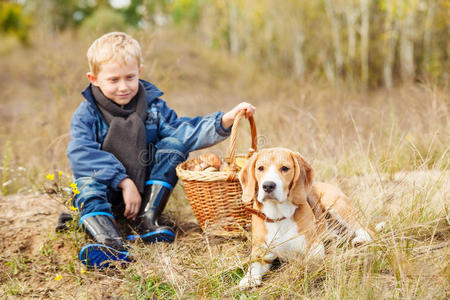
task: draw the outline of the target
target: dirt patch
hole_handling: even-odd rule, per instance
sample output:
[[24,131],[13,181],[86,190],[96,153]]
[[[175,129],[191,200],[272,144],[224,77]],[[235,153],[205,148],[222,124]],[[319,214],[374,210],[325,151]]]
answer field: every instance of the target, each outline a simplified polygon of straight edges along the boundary
[[16,255],[37,255],[47,239],[47,235],[54,230],[59,213],[64,209],[64,206],[57,200],[45,195],[11,195],[13,196],[0,197],[0,209],[3,213],[0,217],[0,237],[1,241],[0,246],[0,257],[6,258]]

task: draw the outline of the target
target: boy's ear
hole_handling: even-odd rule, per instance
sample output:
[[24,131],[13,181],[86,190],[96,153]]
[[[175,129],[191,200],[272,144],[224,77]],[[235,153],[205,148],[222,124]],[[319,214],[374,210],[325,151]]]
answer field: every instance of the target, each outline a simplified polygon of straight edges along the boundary
[[139,78],[141,74],[144,66],[143,64],[140,64],[139,69]]
[[95,75],[91,72],[87,72],[86,74],[88,78],[92,85],[97,86],[98,86],[97,79]]

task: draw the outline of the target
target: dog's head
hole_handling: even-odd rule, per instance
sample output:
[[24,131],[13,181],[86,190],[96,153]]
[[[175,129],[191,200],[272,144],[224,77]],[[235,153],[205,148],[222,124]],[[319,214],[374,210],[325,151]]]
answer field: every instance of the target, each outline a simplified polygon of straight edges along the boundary
[[283,148],[271,148],[264,149],[252,155],[242,169],[239,175],[239,179],[243,190],[243,202],[251,201],[257,194],[257,201],[262,202],[268,200],[282,202],[289,200],[293,203],[298,205],[300,201],[305,200],[313,179],[313,171],[310,165],[299,153]]

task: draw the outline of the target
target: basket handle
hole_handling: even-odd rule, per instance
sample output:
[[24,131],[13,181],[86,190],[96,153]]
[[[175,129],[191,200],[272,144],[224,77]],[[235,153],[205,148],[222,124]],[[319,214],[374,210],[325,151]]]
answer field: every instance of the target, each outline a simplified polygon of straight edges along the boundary
[[[230,167],[231,174],[233,175],[229,177],[234,177],[237,171],[236,164],[235,155],[237,134],[241,118],[245,114],[245,110],[241,110],[237,115],[234,120],[232,128],[230,140],[230,144],[228,150],[228,156],[226,159]],[[251,147],[247,154],[247,158],[251,156],[255,152],[257,151],[257,132],[255,122],[252,115],[248,120],[250,124],[251,134]]]

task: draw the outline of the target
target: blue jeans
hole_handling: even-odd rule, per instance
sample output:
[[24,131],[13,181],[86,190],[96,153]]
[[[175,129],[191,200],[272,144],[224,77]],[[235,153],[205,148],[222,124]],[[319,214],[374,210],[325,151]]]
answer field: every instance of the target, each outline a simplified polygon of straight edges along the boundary
[[[80,213],[80,217],[92,213],[103,213],[112,214],[112,208],[123,205],[123,200],[121,196],[121,190],[117,191],[93,178],[87,177],[76,178],[75,182],[77,185],[79,192],[75,197],[73,201],[73,206],[77,208]],[[150,150],[147,174],[150,174],[149,179],[154,180],[162,181],[174,187],[178,179],[175,168],[180,163],[186,160],[188,155],[187,151],[183,144],[178,140],[172,137],[168,137],[161,140]]]

